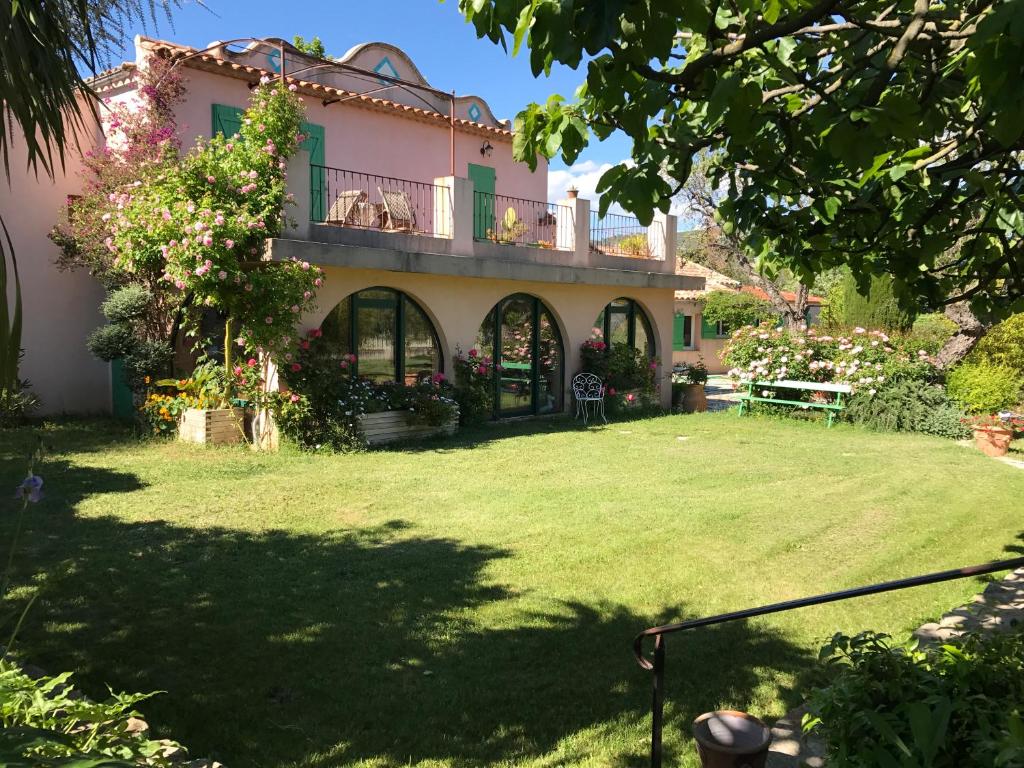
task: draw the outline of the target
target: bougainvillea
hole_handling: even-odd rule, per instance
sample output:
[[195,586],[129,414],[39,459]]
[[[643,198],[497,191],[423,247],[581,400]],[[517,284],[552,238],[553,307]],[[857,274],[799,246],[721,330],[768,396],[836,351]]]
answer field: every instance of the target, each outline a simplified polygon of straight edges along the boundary
[[300,98],[282,84],[265,80],[255,90],[238,134],[203,140],[179,162],[154,175],[137,179],[107,197],[112,209],[103,215],[109,232],[105,241],[117,267],[128,273],[161,269],[161,279],[183,294],[191,294],[198,304],[217,309],[225,318],[225,364],[228,371],[233,368],[232,351],[236,346],[272,356],[280,364],[287,363],[298,342],[293,329],[298,316],[312,308],[316,289],[323,283],[321,270],[303,261],[271,262],[264,252],[266,238],[277,236],[283,227],[287,162],[304,138],[300,132],[303,109]]

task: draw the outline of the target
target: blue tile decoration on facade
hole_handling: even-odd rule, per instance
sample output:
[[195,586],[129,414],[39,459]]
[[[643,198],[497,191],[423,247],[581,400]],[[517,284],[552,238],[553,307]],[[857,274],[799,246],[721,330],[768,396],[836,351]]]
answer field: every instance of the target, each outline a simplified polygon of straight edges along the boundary
[[476,103],[472,103],[468,110],[468,114],[469,118],[475,122],[478,122],[482,114],[480,107]]
[[[373,69],[374,72],[392,78],[399,78],[399,74],[387,56],[384,56],[380,61]],[[386,80],[382,79],[378,81],[382,84],[387,84]]]
[[273,72],[280,73],[281,69],[281,55],[279,51],[275,50],[266,54],[269,66]]

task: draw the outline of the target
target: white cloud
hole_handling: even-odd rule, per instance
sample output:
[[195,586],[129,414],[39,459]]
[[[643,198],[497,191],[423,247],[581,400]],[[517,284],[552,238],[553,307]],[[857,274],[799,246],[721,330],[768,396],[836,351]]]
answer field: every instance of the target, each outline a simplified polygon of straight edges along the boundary
[[[578,163],[567,169],[559,170],[548,170],[548,200],[555,202],[563,200],[567,197],[567,190],[574,185],[579,191],[579,197],[592,200],[591,210],[597,210],[600,196],[595,191],[599,180],[606,171],[614,166],[610,163],[597,163],[589,160]],[[685,202],[676,197],[671,204],[670,213],[679,216],[681,220],[691,221],[696,217]],[[629,214],[619,204],[612,204],[608,212],[618,214]],[[634,164],[630,158],[621,162],[629,167]]]

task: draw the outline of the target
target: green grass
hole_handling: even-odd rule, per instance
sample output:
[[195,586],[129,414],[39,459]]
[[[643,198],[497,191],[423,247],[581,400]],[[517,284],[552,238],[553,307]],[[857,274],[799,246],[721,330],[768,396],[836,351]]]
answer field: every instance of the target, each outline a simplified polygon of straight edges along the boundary
[[[649,677],[631,661],[631,638],[648,625],[999,558],[1021,530],[1024,472],[954,443],[925,437],[873,434],[842,426],[708,414],[659,418],[585,430],[561,420],[520,423],[463,435],[458,442],[348,456],[267,455],[134,440],[101,423],[60,425],[46,429],[45,502],[31,509],[28,535],[17,559],[18,598],[37,586],[40,594],[18,641],[25,658],[53,672],[73,668],[93,696],[113,688],[166,691],[143,708],[154,729],[234,768],[245,766],[642,766],[647,748]],[[773,718],[801,700],[820,644],[834,632],[872,628],[901,634],[967,599],[980,585],[967,580],[793,612],[668,640],[669,764],[696,762],[682,733],[694,715],[730,705]],[[32,437],[25,431],[0,435],[0,489],[14,488]],[[9,541],[13,515],[0,518],[0,538]]]

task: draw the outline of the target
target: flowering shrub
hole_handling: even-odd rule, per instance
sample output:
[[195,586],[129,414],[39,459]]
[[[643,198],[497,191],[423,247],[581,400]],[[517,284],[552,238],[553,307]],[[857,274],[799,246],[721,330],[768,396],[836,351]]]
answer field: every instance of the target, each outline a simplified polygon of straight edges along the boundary
[[[391,382],[377,383],[352,375],[357,356],[341,352],[324,342],[320,329],[309,329],[299,343],[289,365],[280,372],[285,384],[281,391],[267,394],[267,403],[284,435],[306,450],[354,450],[364,445],[359,422],[360,415],[389,411],[406,411],[413,423],[440,426],[457,417],[457,407],[450,385],[441,372],[422,378],[411,386]],[[262,388],[249,381],[247,386],[262,392]],[[238,366],[235,370],[245,376],[244,367]]]
[[159,173],[144,176],[108,195],[109,210],[102,215],[108,230],[105,245],[114,256],[114,265],[125,273],[161,271],[161,280],[183,294],[192,294],[200,305],[216,308],[227,318],[225,333],[225,365],[232,370],[232,349],[237,336],[238,345],[286,362],[296,341],[293,327],[298,315],[312,308],[315,291],[322,283],[321,269],[304,262],[270,263],[264,254],[263,241],[279,234],[283,223],[287,161],[304,137],[298,132],[304,111],[298,98],[280,83],[263,82],[254,92],[239,133],[228,138],[220,134],[200,144],[177,163],[161,168]]
[[844,383],[850,385],[855,393],[859,391],[873,394],[886,382],[901,379],[932,380],[936,375],[935,365],[923,349],[912,353],[905,341],[882,332],[857,328],[848,336],[835,336],[817,333],[813,328],[805,331],[790,331],[763,324],[758,327],[745,326],[734,332],[722,351],[722,360],[732,368],[728,373],[733,380],[745,384],[749,382],[789,380]]
[[[656,373],[659,363],[657,359],[650,359],[640,350],[625,344],[608,345],[604,340],[602,329],[594,327],[591,336],[581,346],[581,359],[582,371],[596,374],[606,386],[606,405],[613,412],[618,408],[653,404],[656,390]],[[632,391],[633,397],[626,400],[627,394]]]
[[461,350],[457,351],[455,361],[455,387],[454,396],[459,406],[460,420],[461,424],[476,424],[490,419],[494,409],[494,375],[496,367],[489,356],[481,355],[475,347],[463,355]]

